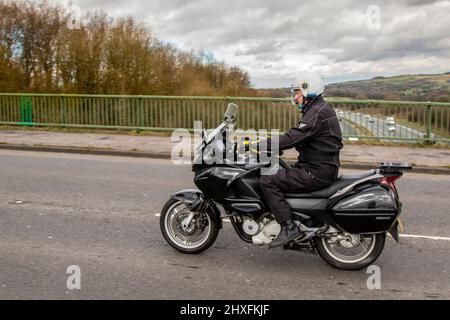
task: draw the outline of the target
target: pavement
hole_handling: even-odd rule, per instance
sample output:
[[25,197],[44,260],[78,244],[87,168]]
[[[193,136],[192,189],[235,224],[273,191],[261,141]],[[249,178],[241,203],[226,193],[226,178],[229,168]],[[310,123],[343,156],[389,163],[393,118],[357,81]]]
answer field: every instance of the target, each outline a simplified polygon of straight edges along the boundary
[[[128,156],[152,158],[170,158],[173,148],[179,142],[172,142],[170,137],[155,136],[110,134],[98,133],[83,133],[23,130],[0,130],[0,149],[29,150],[74,153],[83,153],[105,155]],[[342,168],[361,169],[376,168],[380,161],[404,161],[412,163],[414,167],[414,172],[421,173],[450,174],[450,149],[427,148],[400,146],[377,146],[350,144],[345,144],[341,152]],[[294,160],[298,154],[293,150],[289,150],[284,153],[284,159]],[[182,141],[184,146],[190,143],[186,139]]]
[[[398,244],[388,237],[382,254],[374,264],[380,268],[380,289],[369,289],[370,277],[374,274],[371,270],[345,271],[332,268],[316,255],[250,245],[240,240],[229,223],[225,221],[216,241],[209,249],[199,255],[184,255],[171,248],[161,236],[158,213],[172,192],[193,187],[191,166],[173,164],[170,160],[111,156],[5,150],[0,150],[0,299],[297,299],[450,299],[450,228],[448,191],[450,187],[450,176],[407,173],[396,182],[403,205],[402,220],[405,228]],[[69,266],[78,266],[80,273],[80,289],[68,290],[67,283],[71,274]]]

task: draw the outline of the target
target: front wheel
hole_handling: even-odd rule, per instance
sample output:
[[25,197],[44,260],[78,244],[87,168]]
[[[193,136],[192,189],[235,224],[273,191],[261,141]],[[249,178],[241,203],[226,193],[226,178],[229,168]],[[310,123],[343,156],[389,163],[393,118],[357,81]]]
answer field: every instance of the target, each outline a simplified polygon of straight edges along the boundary
[[336,268],[347,270],[359,270],[372,264],[380,255],[384,247],[385,241],[386,233],[372,234],[349,234],[340,234],[336,236],[328,237],[315,238],[315,245],[320,255],[327,263]]
[[199,253],[209,248],[215,241],[218,235],[220,224],[219,218],[213,207],[209,206],[203,211],[198,213],[187,227],[183,228],[183,225],[190,214],[189,210],[183,202],[175,199],[170,199],[163,208],[160,217],[160,225],[161,231],[166,241],[174,248],[182,253],[193,254]]

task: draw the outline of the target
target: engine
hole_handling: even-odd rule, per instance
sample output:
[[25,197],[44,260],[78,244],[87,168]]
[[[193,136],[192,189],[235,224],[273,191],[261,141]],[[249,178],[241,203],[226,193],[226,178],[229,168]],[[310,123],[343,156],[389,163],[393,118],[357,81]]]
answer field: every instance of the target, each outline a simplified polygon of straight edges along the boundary
[[265,217],[257,221],[247,216],[242,223],[242,229],[244,233],[252,237],[252,242],[256,245],[260,245],[269,244],[272,240],[276,238],[280,232],[281,226],[271,217]]

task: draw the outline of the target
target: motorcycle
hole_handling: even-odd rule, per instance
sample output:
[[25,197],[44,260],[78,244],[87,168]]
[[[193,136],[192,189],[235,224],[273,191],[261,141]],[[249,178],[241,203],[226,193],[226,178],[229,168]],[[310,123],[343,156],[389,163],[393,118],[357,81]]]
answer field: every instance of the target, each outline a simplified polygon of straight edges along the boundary
[[[382,162],[378,168],[364,172],[340,175],[336,181],[324,189],[307,193],[290,193],[284,194],[294,214],[294,220],[301,232],[301,236],[285,245],[283,249],[296,250],[318,254],[333,267],[346,270],[358,270],[372,264],[382,254],[388,232],[397,243],[399,239],[398,225],[402,207],[395,183],[402,175],[404,170],[413,169],[409,163]],[[239,163],[226,161],[207,164],[205,160],[193,164],[194,182],[198,189],[188,189],[175,192],[165,204],[160,215],[160,229],[168,244],[180,252],[188,254],[197,254],[209,248],[215,241],[222,226],[222,218],[227,217],[238,236],[245,242],[261,246],[268,245],[280,233],[280,226],[268,208],[258,184],[262,168],[267,167],[267,163]],[[230,104],[225,114],[223,122],[209,135],[203,129],[203,140],[198,149],[197,159],[206,160],[211,158],[217,150],[223,150],[227,144],[220,138],[230,127],[234,127],[236,121],[237,105]],[[282,159],[278,158],[280,167],[289,169],[290,165]]]

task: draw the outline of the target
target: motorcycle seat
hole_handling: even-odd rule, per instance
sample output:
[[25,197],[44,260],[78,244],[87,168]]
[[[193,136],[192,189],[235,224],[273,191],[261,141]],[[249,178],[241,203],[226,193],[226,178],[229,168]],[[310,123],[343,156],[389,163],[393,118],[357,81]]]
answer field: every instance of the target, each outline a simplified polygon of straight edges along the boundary
[[356,181],[375,174],[375,170],[372,169],[368,171],[359,173],[347,174],[342,175],[338,176],[337,180],[327,187],[319,190],[308,193],[286,193],[284,194],[287,199],[300,198],[328,198],[339,190]]

